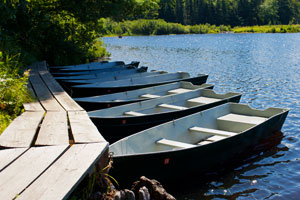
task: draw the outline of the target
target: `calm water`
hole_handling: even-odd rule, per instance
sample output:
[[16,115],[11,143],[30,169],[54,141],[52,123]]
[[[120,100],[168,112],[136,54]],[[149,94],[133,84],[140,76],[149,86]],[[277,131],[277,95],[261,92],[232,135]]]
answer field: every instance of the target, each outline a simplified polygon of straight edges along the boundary
[[300,199],[300,112],[299,108],[300,100],[300,34],[218,34],[216,35],[196,35],[125,37],[121,39],[115,38],[104,38],[105,43],[112,54],[112,60],[123,60],[127,63],[135,60],[140,61],[142,65],[147,66],[151,69],[164,70],[169,72],[186,71],[193,75],[200,73],[210,74],[207,83],[213,83],[217,92],[237,91],[243,94],[241,102],[249,104],[255,108],[279,107],[290,108],[290,112],[282,130],[284,136],[280,144],[270,150],[255,157],[229,172],[223,174],[217,178],[211,179],[207,183],[196,185],[175,195],[179,199]]

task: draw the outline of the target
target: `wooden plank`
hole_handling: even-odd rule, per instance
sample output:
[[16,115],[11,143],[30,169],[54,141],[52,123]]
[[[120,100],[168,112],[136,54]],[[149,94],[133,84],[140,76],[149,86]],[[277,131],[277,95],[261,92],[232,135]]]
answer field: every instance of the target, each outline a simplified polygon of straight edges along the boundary
[[215,135],[215,136],[210,137],[205,140],[208,141],[215,142],[221,140],[222,140],[226,138],[227,138],[227,137]]
[[237,133],[225,131],[214,129],[199,127],[193,127],[188,129],[191,130],[189,131],[204,133],[215,135],[223,136],[228,137],[234,136],[235,135],[239,133]]
[[157,98],[162,97],[158,95],[148,94],[144,94],[139,96],[142,98]]
[[43,118],[44,114],[44,112],[24,112],[24,113],[16,118],[4,131],[1,135],[0,138],[0,146],[7,147],[30,147],[35,136],[38,128]]
[[55,200],[66,199],[76,187],[84,177],[88,171],[92,169],[97,161],[101,158],[101,155],[105,152],[108,147],[108,142],[101,142],[103,143],[81,144],[77,144],[73,145],[44,173],[18,197],[18,200],[33,200],[48,199]]
[[267,118],[254,116],[248,116],[244,115],[234,114],[230,113],[232,114],[228,114],[224,116],[218,118],[217,120],[226,121],[238,122],[243,123],[254,124],[254,125],[262,123],[267,120]]
[[191,89],[179,88],[177,89],[170,90],[169,89],[168,94],[177,94],[184,93],[192,91]]
[[185,143],[172,140],[164,139],[165,138],[161,139],[155,142],[158,144],[166,145],[178,148],[188,148],[195,147],[196,145]]
[[180,106],[168,104],[161,104],[157,106],[159,107],[171,109],[178,110],[184,110],[188,108],[186,107]]
[[203,104],[207,104],[216,102],[222,100],[222,99],[213,98],[207,97],[196,97],[198,98],[194,98],[187,101],[189,102]]
[[100,142],[104,142],[105,140],[99,132],[95,125],[93,124],[88,115],[86,111],[78,111],[74,112],[68,112],[69,121],[71,130],[75,143],[87,143]]
[[[0,199],[13,199],[19,194],[35,180],[43,171],[53,163],[55,159],[59,157],[65,150],[68,146],[56,146],[54,147],[37,147],[31,148],[21,156],[14,162],[8,167],[0,173]],[[58,186],[62,187],[63,185]]]
[[53,96],[45,84],[40,77],[38,73],[34,70],[33,69],[30,73],[29,80],[31,83],[35,92],[41,103],[43,107],[44,107],[46,111],[62,111],[64,110],[62,107]]
[[44,119],[39,132],[35,145],[58,145],[69,144],[69,139],[67,121],[67,116],[66,112],[47,112]]
[[60,104],[64,107],[66,111],[74,111],[85,110],[77,104],[64,90],[56,81],[47,69],[46,64],[45,62],[41,62],[40,64],[39,62],[39,72],[43,80],[44,80],[48,87],[51,92]]
[[13,149],[8,149],[0,150],[0,172],[7,166],[17,158],[29,148],[15,148]]
[[[40,112],[44,111],[44,108],[43,108],[38,100],[34,100],[36,101],[28,103],[23,103],[23,108],[24,106],[25,111],[36,111]],[[30,92],[31,93],[33,97],[37,99],[37,98],[30,83],[28,83],[27,87]]]
[[142,113],[141,113],[133,111],[127,111],[129,112],[124,112],[124,115],[133,116],[143,116],[146,114]]

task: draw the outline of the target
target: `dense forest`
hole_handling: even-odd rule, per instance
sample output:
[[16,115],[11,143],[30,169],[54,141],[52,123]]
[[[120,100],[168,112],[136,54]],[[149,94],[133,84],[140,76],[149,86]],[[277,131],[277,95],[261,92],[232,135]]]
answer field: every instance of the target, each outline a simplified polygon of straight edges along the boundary
[[246,26],[276,24],[300,24],[300,0],[147,0],[149,9],[145,16],[135,16],[136,18],[140,17],[150,19],[156,18],[163,19],[168,22],[173,22],[188,25],[203,24],[207,23],[217,25]]

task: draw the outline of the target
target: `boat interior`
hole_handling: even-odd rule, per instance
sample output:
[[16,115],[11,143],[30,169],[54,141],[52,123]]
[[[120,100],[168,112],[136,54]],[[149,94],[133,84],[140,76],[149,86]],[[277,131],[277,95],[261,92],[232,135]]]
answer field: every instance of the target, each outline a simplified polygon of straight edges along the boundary
[[166,73],[168,72],[162,71],[158,71],[154,72],[139,72],[128,74],[121,74],[114,76],[108,76],[100,78],[96,79],[98,78],[87,80],[66,80],[63,82],[78,83],[87,83],[85,84],[92,83],[103,82],[107,81],[120,80],[134,78],[145,77],[152,76],[160,74]]
[[89,97],[77,98],[73,98],[77,101],[97,102],[106,102],[113,101],[118,102],[123,101],[138,100],[140,99],[145,100],[157,98],[169,95],[178,94],[198,89],[204,89],[209,87],[213,87],[213,85],[211,84],[193,85],[192,83],[188,82],[177,82],[173,83],[146,88],[130,91],[123,92],[97,96]]
[[154,152],[168,151],[185,148],[189,148],[206,145],[215,142],[229,138],[242,133],[258,125],[263,123],[270,118],[285,112],[285,109],[271,108],[264,110],[258,110],[250,108],[248,105],[232,103],[227,103],[189,116],[160,125],[125,138],[111,145],[110,149],[114,154],[116,156],[120,155],[141,154]]
[[148,84],[157,82],[178,81],[181,79],[189,78],[190,77],[189,73],[183,72],[179,72],[175,73],[168,73],[151,76],[147,77],[139,78],[133,78],[121,80],[114,81],[110,81],[92,84],[88,84],[76,86],[73,87],[90,87],[88,88],[96,87],[94,88],[101,87],[117,87],[129,85]]
[[[192,93],[190,93],[194,95],[183,95],[182,94],[183,98],[170,98],[168,103],[166,100],[164,103],[153,104],[153,106],[152,107],[137,109],[139,110],[133,110],[136,112],[124,112],[123,115],[126,116],[138,116],[150,114],[169,112],[181,110],[185,110],[191,108],[207,104],[215,103],[216,102],[221,101],[230,97],[237,95],[237,93],[218,94],[211,90],[208,90],[204,89],[198,92]],[[170,94],[174,94],[174,90],[178,92],[177,94],[181,94],[188,91],[185,90],[187,89],[183,89],[179,88],[181,89],[173,90]]]
[[159,113],[165,113],[179,110],[183,110],[202,105],[211,103],[238,96],[241,94],[231,92],[224,94],[216,94],[213,90],[207,89],[203,89],[201,90],[197,90],[186,93],[182,93],[174,95],[167,96],[163,98],[158,98],[125,105],[106,109],[92,111],[88,113],[90,117],[94,117],[113,118],[122,116],[129,117],[147,115]]

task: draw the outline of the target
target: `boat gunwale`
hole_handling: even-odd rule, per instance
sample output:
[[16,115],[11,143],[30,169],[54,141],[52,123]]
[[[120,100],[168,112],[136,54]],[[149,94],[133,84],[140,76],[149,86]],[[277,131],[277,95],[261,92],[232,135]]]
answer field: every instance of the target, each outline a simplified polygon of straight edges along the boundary
[[[157,155],[161,154],[170,153],[174,153],[182,151],[185,151],[198,148],[205,148],[212,147],[209,145],[214,145],[218,144],[222,142],[225,142],[232,138],[241,137],[248,132],[253,129],[257,129],[257,127],[262,126],[269,121],[279,116],[289,112],[291,110],[288,108],[282,108],[270,107],[262,110],[253,108],[247,104],[235,103],[230,102],[225,104],[224,104],[205,110],[196,113],[167,122],[144,130],[133,134],[124,138],[121,139],[109,145],[110,146],[122,141],[123,140],[125,140],[130,137],[134,137],[136,135],[146,131],[150,131],[152,129],[157,129],[161,126],[165,126],[165,124],[168,124],[175,123],[180,120],[184,118],[190,118],[197,115],[203,115],[203,113],[215,108],[227,105],[232,105],[236,104],[246,106],[252,110],[257,111],[255,110],[264,112],[270,109],[281,109],[282,111],[268,118],[263,122],[258,124],[256,124],[249,128],[235,135],[228,137],[225,138],[221,140],[215,141],[209,144],[203,145],[196,145],[192,147],[182,148],[177,148],[168,150],[158,151],[154,151],[143,153],[128,154],[122,155],[115,155],[110,151],[112,153],[113,157],[113,158],[126,157],[135,157],[148,155],[153,154]],[[284,124],[284,120],[283,123],[281,126]],[[159,139],[161,138],[156,138]]]

